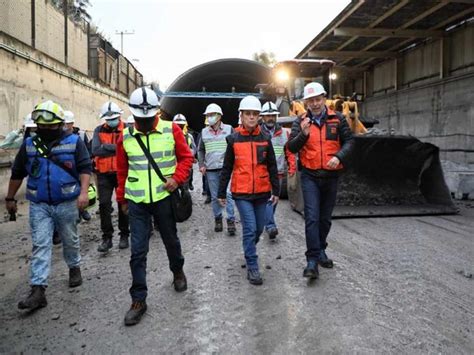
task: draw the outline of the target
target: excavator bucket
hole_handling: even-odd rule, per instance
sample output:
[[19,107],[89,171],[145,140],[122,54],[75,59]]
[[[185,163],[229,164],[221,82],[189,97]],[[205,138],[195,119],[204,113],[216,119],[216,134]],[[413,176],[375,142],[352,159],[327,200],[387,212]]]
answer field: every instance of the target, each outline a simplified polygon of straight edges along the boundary
[[[439,158],[439,149],[432,144],[424,143],[413,137],[407,136],[366,136],[355,136],[355,145],[350,164],[340,178],[336,206],[333,214],[334,218],[343,218],[389,216],[429,215],[454,214],[458,212],[451,199],[450,193],[445,182]],[[299,174],[288,178],[287,189],[290,202],[294,210],[303,214],[303,198],[300,185]]]

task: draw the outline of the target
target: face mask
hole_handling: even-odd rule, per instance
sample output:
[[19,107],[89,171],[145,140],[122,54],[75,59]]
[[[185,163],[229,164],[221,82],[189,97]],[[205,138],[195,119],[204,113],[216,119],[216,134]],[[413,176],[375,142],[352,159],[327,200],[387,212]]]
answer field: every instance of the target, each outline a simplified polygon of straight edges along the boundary
[[207,119],[210,126],[214,126],[218,121],[219,118],[218,115],[214,115],[212,116],[208,116]]
[[117,119],[111,119],[106,121],[107,125],[112,128],[116,128],[119,124],[119,118],[115,118]]
[[30,137],[34,138],[37,134],[35,133],[37,132],[30,132]]
[[273,129],[275,125],[275,121],[271,120],[264,122],[265,126],[269,129]]
[[44,141],[49,143],[60,138],[63,132],[62,128],[55,129],[51,129],[39,128],[38,126],[37,132],[38,136]]
[[154,117],[142,118],[135,117],[135,124],[137,128],[140,132],[147,133],[153,130],[155,121]]

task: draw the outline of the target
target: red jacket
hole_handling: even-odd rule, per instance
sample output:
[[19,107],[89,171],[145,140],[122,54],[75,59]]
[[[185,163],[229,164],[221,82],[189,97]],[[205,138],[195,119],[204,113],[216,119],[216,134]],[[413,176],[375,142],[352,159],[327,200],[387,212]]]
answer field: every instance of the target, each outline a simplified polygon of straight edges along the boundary
[[[182,131],[175,123],[172,124],[173,130],[173,134],[175,142],[175,151],[177,163],[175,172],[172,177],[180,186],[185,183],[189,177],[190,172],[194,159],[193,155],[186,141]],[[119,203],[125,202],[125,185],[128,174],[128,157],[123,146],[123,135],[121,135],[117,143],[117,173],[118,185],[116,193],[116,198]],[[158,118],[155,123],[158,124]]]

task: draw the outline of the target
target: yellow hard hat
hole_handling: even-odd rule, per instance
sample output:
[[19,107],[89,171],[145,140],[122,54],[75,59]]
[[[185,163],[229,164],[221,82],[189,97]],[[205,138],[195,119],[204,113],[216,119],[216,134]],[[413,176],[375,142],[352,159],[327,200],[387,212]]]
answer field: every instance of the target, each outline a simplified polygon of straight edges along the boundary
[[39,104],[38,104],[33,111],[31,117],[36,124],[55,124],[64,122],[64,111],[60,105],[50,100]]

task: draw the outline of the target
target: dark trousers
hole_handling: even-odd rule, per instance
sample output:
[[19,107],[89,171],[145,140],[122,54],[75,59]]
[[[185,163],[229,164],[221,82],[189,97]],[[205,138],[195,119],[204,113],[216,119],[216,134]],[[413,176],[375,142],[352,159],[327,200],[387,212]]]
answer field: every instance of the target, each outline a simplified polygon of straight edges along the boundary
[[207,179],[206,175],[202,175],[202,181],[203,189],[203,193],[204,191],[206,195],[209,196],[211,195]]
[[133,282],[129,292],[133,301],[144,301],[147,296],[146,269],[147,265],[147,256],[149,249],[149,240],[151,233],[151,218],[156,217],[160,234],[166,249],[169,261],[169,268],[173,272],[182,270],[184,263],[184,258],[182,254],[180,241],[177,235],[176,223],[173,214],[171,202],[171,197],[166,198],[151,204],[129,202],[129,210],[131,237],[131,257],[130,264]]
[[301,174],[301,184],[304,200],[305,230],[307,249],[306,254],[307,260],[318,260],[321,251],[327,248],[327,238],[332,224],[331,219],[336,200],[337,186],[338,178],[318,178],[303,170]]
[[[98,182],[99,212],[100,212],[101,228],[104,239],[113,237],[114,230],[111,216],[112,212],[112,198],[114,190],[118,187],[117,176],[114,172],[110,174],[97,174]],[[127,215],[123,214],[119,204],[117,204],[118,210],[118,224],[121,236],[129,237],[129,219]]]

